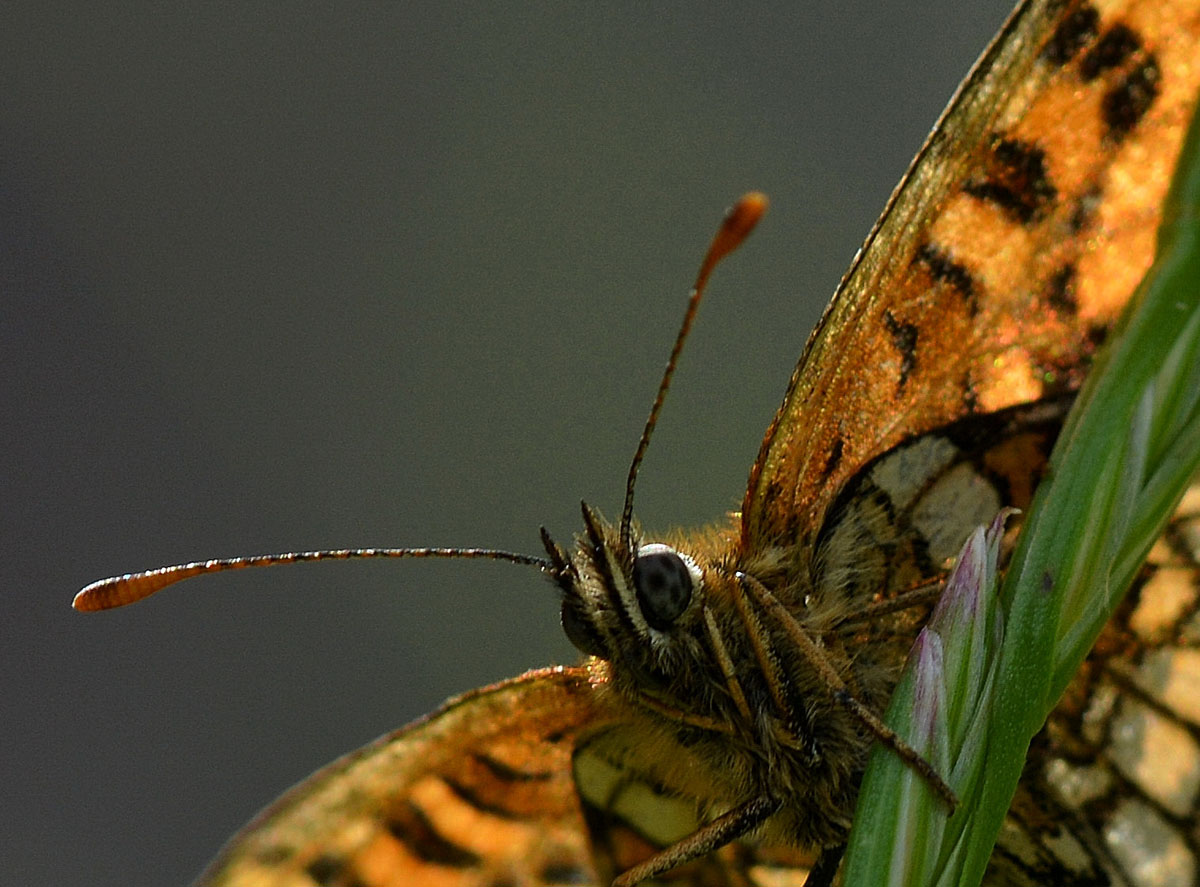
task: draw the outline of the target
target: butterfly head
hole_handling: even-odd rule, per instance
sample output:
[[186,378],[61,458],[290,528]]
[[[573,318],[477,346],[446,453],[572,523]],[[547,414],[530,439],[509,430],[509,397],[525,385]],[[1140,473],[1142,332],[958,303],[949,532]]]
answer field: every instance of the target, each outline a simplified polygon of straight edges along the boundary
[[562,624],[569,641],[584,654],[629,667],[639,674],[660,674],[673,668],[689,645],[689,636],[698,619],[705,572],[691,555],[660,543],[624,542],[622,533],[585,504],[583,508],[584,530],[572,556],[543,532],[543,541],[553,566],[550,572],[562,592]]

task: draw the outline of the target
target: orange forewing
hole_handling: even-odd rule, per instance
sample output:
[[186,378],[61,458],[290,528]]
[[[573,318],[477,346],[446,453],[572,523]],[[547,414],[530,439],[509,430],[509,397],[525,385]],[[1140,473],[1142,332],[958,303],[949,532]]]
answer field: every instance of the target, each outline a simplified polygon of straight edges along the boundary
[[[742,546],[811,541],[836,493],[867,461],[905,439],[977,412],[985,413],[1077,388],[1098,340],[1116,318],[1152,260],[1160,209],[1200,87],[1200,3],[1190,0],[1149,0],[1088,4],[1039,0],[1021,5],[975,66],[899,185],[811,337],[754,466],[743,509]],[[1132,128],[1111,107],[1122,95],[1134,104]],[[1137,105],[1147,89],[1153,92],[1147,108]]]
[[571,754],[580,735],[605,724],[589,674],[583,667],[540,670],[454,698],[432,715],[335,762],[289,792],[252,822],[213,864],[204,877],[212,884],[419,884],[594,882],[585,830],[571,778]]

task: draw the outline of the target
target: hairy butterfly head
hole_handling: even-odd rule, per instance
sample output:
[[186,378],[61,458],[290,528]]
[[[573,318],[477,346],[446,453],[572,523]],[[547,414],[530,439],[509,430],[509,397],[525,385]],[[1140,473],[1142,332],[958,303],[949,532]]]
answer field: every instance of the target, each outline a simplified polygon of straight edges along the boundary
[[555,568],[552,573],[562,593],[562,624],[569,641],[583,653],[612,663],[617,670],[625,670],[657,683],[670,678],[696,652],[694,637],[703,604],[705,573],[694,556],[662,543],[643,543],[634,539],[628,547],[622,544],[620,532],[586,504],[583,509],[585,530],[578,540],[575,552],[569,556],[547,537],[543,538]]

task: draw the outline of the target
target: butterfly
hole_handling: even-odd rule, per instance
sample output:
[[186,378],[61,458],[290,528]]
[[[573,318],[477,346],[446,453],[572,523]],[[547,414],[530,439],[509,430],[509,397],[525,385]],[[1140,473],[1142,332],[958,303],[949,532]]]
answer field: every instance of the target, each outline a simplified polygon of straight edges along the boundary
[[[561,590],[565,633],[588,658],[579,667],[535,672],[454,700],[437,714],[323,770],[282,799],[229,846],[207,875],[211,883],[377,884],[398,882],[495,883],[633,883],[645,877],[715,883],[828,880],[837,866],[867,749],[879,739],[917,768],[924,763],[876,723],[930,600],[928,591],[969,530],[1003,506],[1027,503],[1067,405],[1104,333],[1150,262],[1159,208],[1200,83],[1195,60],[1200,11],[1195,5],[1026,3],[1019,7],[957,95],[873,230],[808,344],[763,442],[740,510],[725,526],[692,535],[646,536],[633,520],[632,495],[642,447],[631,469],[623,512],[611,522],[585,506],[584,531],[571,550],[544,536],[545,557],[410,549],[408,555],[501,557],[542,568]],[[1058,716],[1045,735],[1056,753],[1030,779],[997,863],[998,878],[1115,879],[1131,866],[1083,804],[1044,808],[1061,791],[1050,765],[1069,737],[1120,713],[1115,701],[1108,712]],[[216,569],[207,565],[95,584],[80,594],[81,609],[124,603],[173,578]],[[1029,824],[1061,825],[1063,810],[1077,814],[1079,836],[1099,835],[1100,845],[1070,857]],[[1099,731],[1091,760],[1115,762],[1105,773],[1139,785]],[[1087,698],[1092,700],[1126,660],[1119,643]],[[761,210],[752,200],[733,216],[733,241]],[[1153,636],[1178,640],[1180,619],[1159,620]]]

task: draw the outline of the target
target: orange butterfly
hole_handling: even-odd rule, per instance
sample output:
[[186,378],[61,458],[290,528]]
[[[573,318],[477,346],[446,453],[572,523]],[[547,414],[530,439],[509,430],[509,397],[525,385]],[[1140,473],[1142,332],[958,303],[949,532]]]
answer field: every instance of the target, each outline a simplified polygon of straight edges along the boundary
[[[624,511],[613,524],[585,505],[584,532],[571,552],[544,535],[547,557],[432,549],[322,553],[321,557],[369,555],[491,557],[539,566],[560,586],[566,635],[589,658],[578,668],[541,671],[458,698],[433,716],[332,765],[286,795],[230,845],[206,876],[211,884],[632,883],[653,876],[699,883],[796,882],[811,867],[813,884],[834,878],[867,750],[883,740],[950,800],[940,776],[877,721],[931,598],[929,590],[970,529],[1006,505],[1027,503],[1067,405],[1097,345],[1151,261],[1160,207],[1200,85],[1200,1],[1176,3],[1024,3],[965,83],[893,197],[808,344],[752,470],[742,509],[724,529],[660,539],[644,535],[632,520],[632,497],[638,465],[670,377],[665,377],[629,476]],[[1013,882],[1103,883],[1133,878],[1097,814],[1066,804],[1043,770],[1031,776],[996,860],[995,876]],[[311,557],[287,555],[191,565],[95,583],[76,598],[79,609],[116,607],[195,573]],[[761,215],[762,203],[752,196],[732,215],[706,262],[670,365],[674,363],[707,273]],[[1035,804],[1058,796],[1043,824],[1048,835],[1071,813],[1075,854],[1041,838]],[[1046,760],[1063,760],[1071,714],[1069,699]],[[1186,607],[1154,629],[1170,636]],[[1107,771],[1138,785],[1116,758]],[[1106,753],[1102,736],[1088,753]]]

